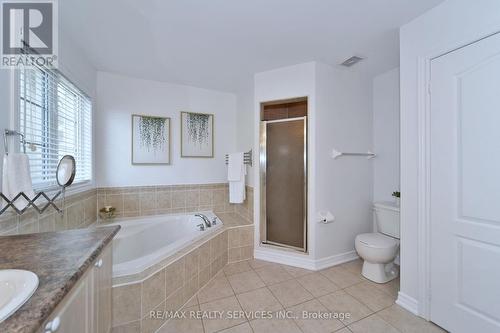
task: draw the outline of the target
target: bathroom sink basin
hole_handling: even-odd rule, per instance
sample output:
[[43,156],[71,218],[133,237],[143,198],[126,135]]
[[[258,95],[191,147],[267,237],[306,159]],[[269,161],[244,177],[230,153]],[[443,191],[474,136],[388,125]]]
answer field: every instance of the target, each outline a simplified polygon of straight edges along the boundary
[[33,294],[37,288],[39,281],[37,275],[32,272],[24,270],[9,269],[7,270],[0,270],[0,322],[2,322],[11,315],[25,303]]

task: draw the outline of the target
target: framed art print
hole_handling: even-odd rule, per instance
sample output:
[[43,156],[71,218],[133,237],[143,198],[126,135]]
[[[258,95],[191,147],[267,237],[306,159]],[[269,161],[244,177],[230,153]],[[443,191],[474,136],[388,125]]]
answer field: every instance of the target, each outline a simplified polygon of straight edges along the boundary
[[210,158],[214,156],[214,114],[208,114],[188,112],[181,112],[181,157],[203,157]]
[[171,129],[170,122],[170,118],[165,117],[141,115],[132,115],[132,164],[147,164],[151,165],[160,164],[170,164],[170,133]]

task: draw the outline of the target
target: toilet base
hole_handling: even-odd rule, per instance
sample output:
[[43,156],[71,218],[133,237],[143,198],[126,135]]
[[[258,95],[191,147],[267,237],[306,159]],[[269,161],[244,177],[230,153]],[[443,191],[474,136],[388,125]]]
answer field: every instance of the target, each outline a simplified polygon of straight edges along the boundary
[[366,278],[374,282],[379,283],[385,283],[391,281],[399,276],[399,270],[397,266],[392,263],[384,264],[374,263],[370,263],[365,260],[363,264],[362,271],[362,275]]

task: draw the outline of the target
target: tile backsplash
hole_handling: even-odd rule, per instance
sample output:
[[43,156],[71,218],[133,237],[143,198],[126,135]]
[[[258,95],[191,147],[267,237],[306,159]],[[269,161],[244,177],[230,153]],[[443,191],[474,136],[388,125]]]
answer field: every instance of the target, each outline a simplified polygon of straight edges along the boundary
[[253,220],[253,188],[249,187],[246,188],[246,194],[247,200],[242,204],[229,204],[229,189],[228,184],[221,183],[217,184],[176,185],[164,186],[128,187],[98,188],[98,209],[103,208],[105,206],[112,206],[116,208],[116,217],[130,217],[176,213],[183,213],[206,210],[212,210],[216,213],[223,213],[232,212],[237,213],[248,220]]
[[67,197],[66,201],[65,214],[60,214],[51,208],[41,215],[32,209],[20,217],[13,213],[4,213],[0,218],[0,235],[23,234],[50,231],[58,231],[86,227],[99,220],[98,210],[106,206],[112,206],[116,208],[116,217],[130,217],[177,213],[185,213],[204,210],[212,210],[216,213],[236,213],[249,221],[253,221],[253,188],[246,186],[246,194],[247,198],[243,204],[229,204],[229,190],[227,182],[217,184],[180,185],[162,186],[98,188]]

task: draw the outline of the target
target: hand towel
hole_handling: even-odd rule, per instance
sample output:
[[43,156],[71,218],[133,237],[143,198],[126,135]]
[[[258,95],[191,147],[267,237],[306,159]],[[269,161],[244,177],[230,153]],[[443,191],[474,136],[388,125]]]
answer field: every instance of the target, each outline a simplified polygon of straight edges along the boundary
[[229,199],[230,203],[243,203],[246,197],[245,184],[246,167],[244,163],[244,155],[243,151],[238,153],[229,154],[228,163],[228,170],[229,192]]
[[242,168],[244,161],[244,153],[242,152],[237,152],[239,153],[235,153],[229,154],[228,161],[228,181],[240,181],[242,177]]
[[[24,192],[30,199],[33,199],[35,195],[33,190],[30,170],[29,159],[26,154],[12,153],[4,156],[3,164],[2,193],[10,200],[17,196],[20,192]],[[14,203],[17,209],[21,210],[25,208],[28,204],[24,197],[20,197]]]

